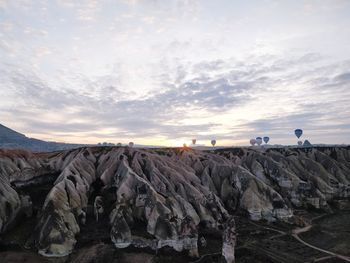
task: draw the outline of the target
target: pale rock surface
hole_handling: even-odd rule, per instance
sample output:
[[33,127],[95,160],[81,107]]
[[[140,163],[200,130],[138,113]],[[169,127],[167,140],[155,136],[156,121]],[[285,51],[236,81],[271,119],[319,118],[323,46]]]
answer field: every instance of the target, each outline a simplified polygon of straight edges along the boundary
[[227,263],[234,263],[235,261],[235,250],[234,250],[236,243],[236,228],[234,219],[233,218],[228,219],[224,227],[223,235],[223,239],[222,254],[225,259]]
[[98,217],[108,216],[110,224],[110,238],[116,247],[121,248],[132,246],[141,248],[146,247],[156,250],[167,245],[178,251],[186,250],[193,257],[198,257],[198,227],[200,223],[204,228],[223,229],[223,255],[228,262],[234,262],[235,228],[232,213],[238,210],[245,210],[252,220],[265,219],[271,221],[281,220],[289,222],[293,219],[293,208],[312,206],[327,210],[331,201],[335,198],[347,201],[350,196],[350,149],[346,147],[257,149],[253,148],[243,148],[223,149],[207,152],[188,149],[139,149],[127,147],[96,147],[49,153],[32,153],[20,151],[0,151],[0,233],[5,232],[16,224],[16,219],[22,215],[31,216],[31,207],[33,200],[19,193],[27,187],[33,188],[44,185],[51,185],[51,189],[43,202],[32,237],[34,245],[40,254],[49,257],[65,256],[72,252],[82,225],[86,223],[89,203],[92,207],[96,196],[101,196],[103,211]]

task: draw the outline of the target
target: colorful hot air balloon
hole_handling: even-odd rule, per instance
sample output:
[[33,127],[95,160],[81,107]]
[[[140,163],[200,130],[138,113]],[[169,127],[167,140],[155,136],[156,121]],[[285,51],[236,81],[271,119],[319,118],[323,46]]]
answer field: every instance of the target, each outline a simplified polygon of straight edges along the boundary
[[255,139],[251,139],[250,142],[250,143],[253,147],[256,143],[256,140]]
[[195,145],[196,143],[196,139],[192,139],[192,144]]
[[267,144],[268,143],[270,138],[266,136],[264,138],[263,136],[263,141]]
[[298,139],[302,136],[303,132],[301,129],[296,129],[294,132],[296,136]]
[[262,143],[262,138],[261,137],[257,137],[256,139],[256,143],[260,146]]
[[211,143],[213,147],[215,146],[216,142],[216,140],[211,140]]
[[299,146],[302,146],[303,144],[303,142],[301,141],[299,141],[297,142]]
[[129,146],[131,149],[134,145],[134,143],[133,142],[129,142]]

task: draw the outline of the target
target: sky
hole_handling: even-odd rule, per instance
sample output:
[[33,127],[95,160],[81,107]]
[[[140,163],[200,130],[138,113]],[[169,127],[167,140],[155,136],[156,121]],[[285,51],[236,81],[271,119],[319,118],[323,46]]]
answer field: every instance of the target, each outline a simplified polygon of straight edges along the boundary
[[133,141],[137,144],[179,146],[196,138],[198,144],[209,145],[211,139],[217,139],[217,145],[247,145],[250,138],[269,136],[271,144],[295,144],[294,128],[304,129],[303,139],[308,139],[312,143],[350,143],[350,0],[246,0],[87,0],[83,1],[59,0],[0,0],[0,123],[29,136],[45,140],[76,143],[123,142]]

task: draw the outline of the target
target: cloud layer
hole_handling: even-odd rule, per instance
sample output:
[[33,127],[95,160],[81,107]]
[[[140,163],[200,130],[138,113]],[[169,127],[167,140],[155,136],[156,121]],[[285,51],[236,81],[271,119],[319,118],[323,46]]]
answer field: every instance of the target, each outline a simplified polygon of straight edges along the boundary
[[[213,7],[209,1],[131,1],[88,1],[78,4],[74,1],[61,1],[51,3],[32,1],[16,2],[0,1],[0,55],[4,58],[0,62],[0,114],[2,123],[34,137],[62,141],[94,143],[100,141],[133,141],[142,144],[180,145],[196,137],[199,143],[209,144],[210,139],[216,138],[221,145],[247,144],[251,137],[269,135],[272,143],[295,143],[293,128],[304,128],[306,138],[318,143],[348,143],[350,131],[350,56],[349,34],[350,22],[344,10],[350,10],[347,1],[325,1],[318,6],[295,4],[292,0],[282,5],[274,1],[252,5],[220,1]],[[329,18],[327,25],[322,21],[321,16]],[[295,21],[292,14],[299,14],[299,20]],[[334,41],[329,41],[328,36],[333,36]]]

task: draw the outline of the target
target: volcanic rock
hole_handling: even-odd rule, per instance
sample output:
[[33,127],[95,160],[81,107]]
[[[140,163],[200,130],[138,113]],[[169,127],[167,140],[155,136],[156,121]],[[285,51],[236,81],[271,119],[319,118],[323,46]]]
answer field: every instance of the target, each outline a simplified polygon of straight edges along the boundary
[[[233,262],[236,239],[233,213],[245,211],[251,220],[260,220],[293,222],[293,209],[310,206],[328,211],[332,202],[341,200],[346,204],[350,196],[350,151],[349,147],[291,148],[244,148],[220,149],[210,152],[187,149],[141,149],[126,147],[86,147],[73,150],[48,153],[32,153],[24,151],[0,150],[0,234],[5,232],[16,226],[18,219],[25,216],[36,219],[36,224],[27,243],[29,247],[36,248],[40,255],[51,257],[61,257],[72,253],[85,224],[109,224],[110,238],[116,248],[135,247],[157,250],[167,245],[177,251],[186,251],[192,257],[198,257],[198,238],[200,228],[223,230],[223,244],[222,253],[228,262]],[[33,189],[49,189],[41,195]]]

